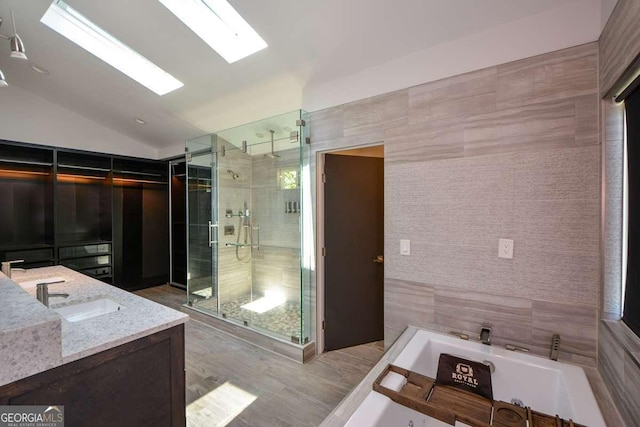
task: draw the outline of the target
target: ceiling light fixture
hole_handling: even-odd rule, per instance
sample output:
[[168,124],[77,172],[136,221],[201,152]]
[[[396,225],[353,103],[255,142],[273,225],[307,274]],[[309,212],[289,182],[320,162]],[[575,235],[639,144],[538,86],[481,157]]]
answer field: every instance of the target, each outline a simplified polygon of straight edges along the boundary
[[226,0],[158,0],[213,49],[229,63],[235,62],[267,47],[267,44],[257,33]]
[[[5,38],[3,39],[9,40],[10,44],[11,52],[10,57],[18,59],[28,60],[27,59],[25,47],[21,39],[17,33],[13,11],[10,11],[13,27],[13,36],[7,36],[3,34],[0,34],[0,38]],[[2,22],[0,18],[0,26]]]
[[[0,33],[0,38],[4,39],[9,40],[11,52],[10,57],[18,59],[27,60],[26,52],[24,44],[20,38],[17,33],[13,11],[10,11],[13,25],[13,36],[8,36]],[[0,71],[0,88],[9,86],[1,70]],[[0,17],[0,26],[3,21]]]
[[134,117],[134,121],[139,124],[144,125],[148,124],[147,123],[146,121],[140,118],[136,117]]
[[182,83],[131,48],[117,39],[61,0],[54,0],[42,18],[41,22],[131,78],[159,95],[164,95],[183,86]]
[[47,75],[49,74],[49,71],[45,68],[39,65],[32,63],[30,63],[30,66],[32,70],[40,74]]

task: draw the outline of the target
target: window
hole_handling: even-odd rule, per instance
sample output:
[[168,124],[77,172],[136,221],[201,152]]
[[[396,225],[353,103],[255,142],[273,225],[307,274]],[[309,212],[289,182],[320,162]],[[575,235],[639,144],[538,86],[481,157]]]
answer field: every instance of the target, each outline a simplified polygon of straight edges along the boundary
[[267,47],[267,44],[258,34],[226,0],[158,0],[206,43],[223,57],[228,63],[233,63]]
[[626,271],[626,282],[624,290],[624,300],[623,321],[640,337],[640,90],[636,89],[630,95],[625,98],[626,122],[627,183],[626,192],[627,212],[626,220],[627,224]]
[[159,95],[163,95],[184,86],[181,82],[117,39],[61,0],[55,0],[50,6],[42,17],[41,22],[131,78]]
[[281,190],[291,190],[298,189],[298,168],[279,168],[277,172],[277,188]]

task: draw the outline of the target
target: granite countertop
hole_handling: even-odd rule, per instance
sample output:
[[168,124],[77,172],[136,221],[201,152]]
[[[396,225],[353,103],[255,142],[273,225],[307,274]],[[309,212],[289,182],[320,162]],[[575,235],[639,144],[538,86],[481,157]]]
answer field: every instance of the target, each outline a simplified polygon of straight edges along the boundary
[[[28,270],[24,272],[13,272],[12,279],[0,274],[0,293],[2,300],[0,307],[0,356],[12,358],[12,364],[0,369],[0,386],[60,365],[65,364],[186,322],[188,315],[140,297],[62,266],[54,266]],[[76,322],[70,322],[60,316],[54,309],[65,306],[96,300],[107,297],[123,306],[121,310]],[[36,299],[36,282],[55,278],[64,278],[66,282],[49,285],[49,293],[69,293],[69,298],[50,297],[48,309]],[[12,365],[12,369],[4,368]]]

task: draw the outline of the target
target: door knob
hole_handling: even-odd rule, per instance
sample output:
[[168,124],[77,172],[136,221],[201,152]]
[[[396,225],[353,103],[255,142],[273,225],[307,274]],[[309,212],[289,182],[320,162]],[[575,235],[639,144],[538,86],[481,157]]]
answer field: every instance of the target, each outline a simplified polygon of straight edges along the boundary
[[380,264],[384,262],[384,258],[383,255],[378,255],[373,261],[373,262],[377,263],[381,263]]

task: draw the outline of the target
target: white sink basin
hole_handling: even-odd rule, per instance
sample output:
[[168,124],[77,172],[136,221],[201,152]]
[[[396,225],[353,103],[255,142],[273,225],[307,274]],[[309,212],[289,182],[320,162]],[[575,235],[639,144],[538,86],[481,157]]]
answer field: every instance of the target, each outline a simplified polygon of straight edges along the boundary
[[119,311],[125,308],[124,306],[108,298],[103,298],[88,302],[75,304],[53,309],[69,322],[76,322]]

